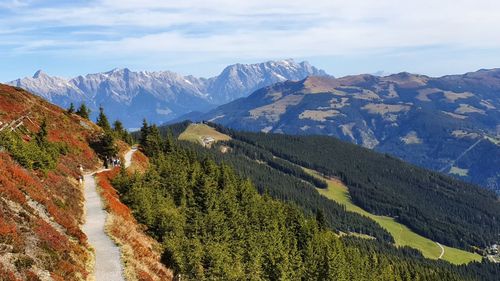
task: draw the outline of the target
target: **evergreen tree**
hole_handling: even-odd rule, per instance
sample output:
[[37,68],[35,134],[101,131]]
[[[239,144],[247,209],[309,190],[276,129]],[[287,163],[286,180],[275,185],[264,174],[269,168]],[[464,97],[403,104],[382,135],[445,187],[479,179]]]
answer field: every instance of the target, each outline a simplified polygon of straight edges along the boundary
[[169,130],[168,130],[166,135],[164,148],[164,152],[168,154],[169,153],[173,152],[175,147],[174,142],[174,137],[171,131]]
[[35,136],[35,139],[39,147],[43,147],[42,148],[46,146],[48,133],[47,128],[47,123],[45,119],[44,119],[41,124],[38,132]]
[[152,157],[156,157],[160,155],[163,150],[163,141],[161,137],[160,132],[157,126],[153,124],[150,128],[149,126],[148,132],[143,148],[147,156]]
[[128,133],[124,128],[122,122],[118,120],[116,120],[113,124],[113,131],[116,137],[117,138],[126,141],[126,140]]
[[114,137],[112,132],[110,131],[105,131],[99,138],[95,140],[90,143],[91,146],[94,150],[98,154],[100,158],[104,159],[116,156],[118,150],[116,146]]
[[146,145],[146,141],[148,134],[149,136],[150,128],[146,120],[147,119],[143,119],[143,124],[140,130],[140,135],[139,142],[143,150]]
[[99,115],[97,119],[96,124],[101,127],[104,131],[110,131],[111,129],[111,127],[107,117],[104,112],[104,109],[101,105],[99,108]]
[[123,123],[121,121],[117,120],[113,123],[113,129],[112,129],[116,138],[124,141],[130,145],[134,144],[134,139],[132,135],[123,127]]
[[316,212],[316,220],[318,224],[319,229],[322,230],[328,229],[327,228],[327,224],[324,213],[321,209],[318,209]]
[[82,118],[89,119],[90,113],[90,108],[89,110],[85,104],[86,103],[82,103],[76,112],[76,114],[82,117]]
[[117,120],[113,123],[113,131],[114,131],[119,134],[122,135],[125,131],[125,130],[121,121]]
[[114,141],[114,139],[112,135],[109,131],[106,131],[102,137],[101,139],[102,155],[104,156],[111,157],[116,155],[118,151]]
[[75,112],[75,108],[73,103],[70,103],[70,107],[67,109],[67,113],[71,114]]

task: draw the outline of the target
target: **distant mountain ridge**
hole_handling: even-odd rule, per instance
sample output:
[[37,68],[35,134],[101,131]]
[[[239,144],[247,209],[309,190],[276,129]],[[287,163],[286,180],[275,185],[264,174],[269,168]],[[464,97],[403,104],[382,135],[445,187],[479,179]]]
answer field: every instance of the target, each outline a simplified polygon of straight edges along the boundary
[[282,82],[260,89],[249,96],[221,106],[209,112],[190,119],[195,120],[209,120],[235,129],[290,134],[326,135],[333,136],[379,151],[389,153],[405,160],[430,169],[445,172],[500,192],[500,107],[500,69],[474,71],[463,75],[453,75],[435,78],[407,73],[401,73],[382,77],[370,75],[357,75],[340,78],[326,77],[309,77],[303,80]]
[[62,107],[67,107],[72,102],[78,105],[84,101],[95,113],[100,104],[105,107],[111,119],[120,119],[128,127],[139,127],[141,120],[145,118],[154,123],[162,123],[192,111],[206,111],[216,106],[245,96],[260,88],[279,82],[290,80],[300,80],[311,75],[326,76],[325,72],[312,66],[307,62],[298,63],[291,59],[278,61],[272,61],[256,64],[237,64],[226,67],[220,75],[208,79],[182,75],[168,71],[151,72],[147,71],[134,72],[126,68],[114,70],[67,79],[48,75],[41,70],[36,72],[34,76],[15,80],[7,83],[30,91]]

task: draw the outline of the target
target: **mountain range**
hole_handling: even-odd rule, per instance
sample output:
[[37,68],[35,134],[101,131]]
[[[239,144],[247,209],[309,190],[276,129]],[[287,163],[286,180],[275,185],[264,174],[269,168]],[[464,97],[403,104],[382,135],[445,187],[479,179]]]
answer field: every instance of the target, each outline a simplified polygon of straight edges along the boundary
[[96,115],[98,106],[103,105],[111,120],[120,119],[127,128],[138,128],[144,117],[151,123],[161,123],[185,120],[209,120],[235,129],[289,134],[326,135],[332,136],[399,157],[414,164],[446,173],[500,192],[500,110],[500,69],[481,70],[460,75],[437,77],[405,73],[384,76],[363,74],[336,78],[305,62],[298,63],[290,59],[256,64],[237,64],[226,67],[219,75],[208,79],[181,75],[170,71],[154,72],[135,72],[125,68],[68,79],[52,77],[39,70],[34,76],[9,82],[8,84],[24,88],[62,107],[67,107],[72,101],[76,105],[85,102]]
[[246,97],[221,106],[205,114],[189,117],[193,120],[207,120],[240,130],[303,135],[329,135],[364,146],[364,147],[391,154],[420,166],[447,173],[500,192],[500,68],[437,78],[406,73],[401,73],[382,77],[370,75],[359,75],[340,78],[326,77],[309,77],[300,81],[287,81],[263,88]]
[[126,68],[113,70],[102,73],[90,74],[69,79],[51,76],[40,70],[32,76],[8,82],[7,84],[23,88],[42,97],[51,102],[63,107],[68,107],[72,102],[77,106],[84,102],[94,113],[96,117],[98,106],[103,105],[112,120],[119,119],[129,128],[137,128],[144,118],[153,123],[162,123],[192,111],[206,111],[217,106],[245,96],[260,88],[279,82],[289,80],[300,80],[312,75],[319,76],[328,75],[323,71],[312,66],[307,62],[298,63],[291,59],[278,61],[272,61],[256,64],[237,64],[228,66],[217,76],[208,79],[191,76],[185,76],[169,71],[150,72],[146,71],[135,72]]

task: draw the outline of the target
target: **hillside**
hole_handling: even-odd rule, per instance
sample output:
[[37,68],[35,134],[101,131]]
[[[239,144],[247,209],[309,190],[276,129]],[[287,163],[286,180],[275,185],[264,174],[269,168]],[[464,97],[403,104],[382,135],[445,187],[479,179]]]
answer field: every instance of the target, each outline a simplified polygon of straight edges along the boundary
[[[79,165],[87,172],[97,170],[101,165],[97,155],[88,144],[99,138],[103,130],[90,121],[69,113],[21,89],[0,84],[0,280],[94,280],[94,246],[82,230],[82,226],[86,220],[84,190],[78,180],[81,174]],[[142,250],[141,255],[134,258],[135,264],[141,264],[141,269],[146,272],[152,268],[157,268],[157,264],[143,262],[147,257],[154,256],[158,264],[160,257],[154,255],[154,250],[150,247]],[[136,244],[145,240],[139,240],[143,232],[133,220],[128,222],[129,229],[138,228],[135,232],[128,233],[127,237]],[[131,262],[130,269],[135,275],[137,271]],[[152,280],[166,280],[159,277]],[[158,274],[163,271],[155,270]]]
[[[316,214],[322,212],[329,227],[341,233],[362,237],[370,237],[393,243],[398,246],[407,246],[421,251],[424,256],[431,259],[441,258],[453,263],[460,264],[480,260],[479,255],[446,246],[446,254],[440,257],[441,249],[436,242],[417,234],[404,225],[399,223],[393,218],[385,216],[374,215],[362,209],[351,202],[347,188],[340,181],[320,176],[307,169],[305,173],[301,167],[279,158],[264,150],[247,143],[235,139],[219,144],[209,150],[205,150],[191,146],[188,148],[196,150],[202,160],[208,155],[214,158],[217,162],[230,164],[241,175],[252,179],[261,193],[267,193],[277,199],[293,203],[300,207],[308,214]],[[188,131],[189,126],[184,126]],[[325,195],[327,199],[319,194]],[[314,175],[311,179],[310,174]]]
[[[341,215],[329,211],[324,214],[334,215],[333,221],[337,222],[329,225],[334,229],[343,232],[355,232],[359,234],[368,234],[380,238],[381,231],[353,226],[354,216],[348,219],[347,227],[338,223],[340,218],[351,212],[358,213],[371,219],[390,233],[397,245],[404,245],[418,249],[428,258],[439,258],[442,249],[433,240],[437,238],[442,244],[465,248],[464,244],[458,240],[450,243],[454,231],[468,229],[463,235],[469,237],[479,237],[475,226],[467,225],[467,220],[456,222],[460,219],[454,212],[434,215],[442,223],[435,223],[432,219],[426,218],[439,201],[440,206],[451,206],[455,212],[482,212],[481,205],[499,207],[494,194],[490,194],[491,198],[473,199],[482,203],[476,205],[477,210],[473,211],[468,206],[458,201],[466,202],[468,197],[487,193],[476,187],[467,194],[456,192],[454,196],[449,191],[445,199],[437,195],[438,200],[423,203],[417,200],[408,206],[416,209],[425,220],[424,224],[399,220],[405,215],[397,215],[370,210],[371,214],[351,201],[351,197],[345,186],[339,181],[326,178],[319,182],[308,178],[309,172],[304,175],[300,167],[278,157],[274,146],[263,146],[260,142],[269,145],[273,144],[299,154],[307,152],[308,156],[301,156],[303,160],[294,162],[313,167],[308,161],[321,161],[332,158],[337,163],[331,168],[346,167],[343,169],[349,171],[354,162],[358,168],[359,173],[372,177],[374,167],[385,167],[389,169],[396,163],[401,170],[414,167],[386,157],[355,146],[326,138],[320,142],[311,137],[303,137],[302,142],[297,142],[297,138],[290,136],[242,133],[218,128],[233,138],[231,141],[223,143],[209,150],[198,152],[203,155],[208,153],[219,162],[230,163],[239,173],[252,179],[261,192],[267,192],[277,199],[293,202],[308,212],[320,209],[327,210],[327,204],[315,197],[314,186],[322,194],[347,208],[348,213]],[[384,182],[388,186],[380,190],[385,194],[394,194],[403,193],[397,198],[376,198],[380,195],[371,195],[375,203],[383,202],[384,206],[392,206],[398,210],[402,204],[408,204],[404,198],[419,198],[414,193],[423,193],[418,189],[428,179],[428,174],[422,170],[416,170],[410,184],[404,182],[399,177],[394,178],[383,171],[374,172],[381,175],[376,182]],[[451,262],[461,263],[479,259],[478,255],[444,246],[447,250],[442,258]],[[466,248],[470,251],[477,246],[485,247],[495,243],[495,236],[498,231],[495,227],[495,211],[485,207],[492,220],[485,227],[491,229],[490,240],[487,244],[470,243]],[[362,181],[364,177],[357,173],[346,172],[342,178],[352,184],[357,182],[359,186],[354,190],[365,189],[368,194],[370,184]],[[439,237],[426,238],[430,235],[414,227],[418,225],[432,232],[440,231],[444,220],[450,220],[459,225],[450,228]],[[228,147],[229,153],[220,153],[220,147]],[[451,179],[444,179],[453,181],[457,188],[464,188]],[[296,189],[300,190],[301,195],[297,195]],[[173,131],[179,131],[176,124]],[[308,152],[301,151],[308,146]],[[283,174],[289,175],[285,181]],[[345,159],[343,155],[352,155]],[[313,192],[304,192],[312,188]],[[303,184],[294,183],[293,179]],[[360,160],[352,162],[351,158]],[[322,155],[337,155],[332,157]],[[370,162],[376,164],[370,167]],[[444,186],[444,181],[438,184]],[[332,175],[331,171],[325,174]],[[413,185],[413,191],[409,189]],[[308,202],[314,202],[311,206]],[[307,143],[303,146],[298,144]]]
[[226,141],[231,138],[217,131],[213,128],[207,125],[203,124],[190,124],[186,129],[180,136],[179,134],[179,140],[183,140],[190,141],[201,144],[204,146],[209,146],[213,143],[219,141]]
[[31,77],[27,77],[8,82],[9,85],[21,87],[44,98],[49,101],[67,109],[71,102],[77,106],[84,102],[93,112],[96,117],[99,105],[105,105],[111,120],[120,119],[127,128],[138,128],[141,121],[145,118],[152,122],[160,124],[192,111],[205,111],[219,105],[247,95],[256,90],[274,83],[287,80],[300,80],[310,75],[327,75],[324,71],[318,69],[305,62],[296,62],[292,60],[283,60],[252,64],[237,64],[228,66],[217,76],[206,79],[192,76],[186,76],[169,71],[159,71],[155,72],[143,71],[135,72],[128,69],[114,69],[107,72],[83,75],[69,79],[51,76],[40,70]]
[[403,73],[382,77],[367,75],[346,76],[341,78],[325,77],[310,77],[301,81],[279,83],[259,90],[247,97],[221,106],[207,113],[195,117],[191,116],[191,121],[208,120],[239,130],[305,135],[324,135],[333,136],[368,148],[387,153],[426,168],[447,173],[456,177],[500,192],[500,148],[499,141],[500,99],[497,93],[500,91],[500,70],[492,69],[458,75],[435,78],[407,73]]
[[[82,164],[85,169],[94,169],[98,164],[98,160],[94,152],[87,146],[86,139],[98,130],[95,125],[79,118],[65,115],[63,111],[19,89],[0,85],[0,120],[2,127],[0,142],[1,151],[0,194],[1,251],[0,270],[2,276],[14,276],[22,279],[51,277],[56,280],[84,280],[90,275],[92,254],[86,237],[80,227],[84,220],[83,207],[83,192],[76,179],[79,174],[77,166]],[[38,132],[44,119],[47,124],[47,140],[60,149],[52,154],[40,148],[31,141],[27,142],[30,134]]]
[[395,245],[400,247],[405,246],[417,249],[426,257],[432,259],[442,259],[455,264],[462,264],[474,261],[481,261],[481,256],[477,254],[442,245],[429,239],[417,234],[406,226],[397,222],[395,218],[384,216],[374,215],[364,210],[352,202],[348,189],[340,180],[323,177],[312,171],[310,172],[326,180],[328,184],[328,188],[317,188],[318,192],[324,196],[341,204],[346,206],[346,210],[366,216],[375,221],[390,233],[394,237]]
[[228,131],[231,137],[268,151],[274,155],[301,166],[315,170],[327,176],[338,178],[347,185],[351,198],[355,204],[374,214],[392,217],[419,234],[446,245],[467,249],[477,246],[482,248],[498,242],[499,224],[496,214],[500,213],[500,206],[497,194],[458,180],[405,163],[401,160],[325,136],[290,136],[278,134],[250,133]]
[[[143,152],[150,157],[151,168],[141,175],[120,174],[112,182],[122,199],[132,210],[137,219],[148,227],[148,232],[164,245],[164,262],[178,274],[189,280],[229,280],[253,278],[267,280],[416,280],[494,280],[498,271],[496,265],[489,263],[471,263],[466,266],[455,266],[445,262],[424,259],[419,252],[405,247],[396,248],[382,241],[370,239],[361,239],[356,235],[334,231],[325,216],[327,212],[305,212],[293,204],[270,198],[272,192],[259,195],[252,182],[256,176],[243,177],[239,176],[240,167],[234,166],[234,160],[219,164],[209,158],[224,155],[238,155],[233,151],[220,153],[219,147],[228,143],[218,142],[208,149],[192,142],[177,142],[167,130],[165,138],[161,138],[158,128],[144,124],[139,137]],[[180,135],[190,124],[179,124],[172,128]],[[249,166],[265,168],[269,166],[250,159]],[[282,182],[282,188],[292,188]],[[279,172],[273,176],[286,174]],[[354,219],[357,214],[350,213]]]

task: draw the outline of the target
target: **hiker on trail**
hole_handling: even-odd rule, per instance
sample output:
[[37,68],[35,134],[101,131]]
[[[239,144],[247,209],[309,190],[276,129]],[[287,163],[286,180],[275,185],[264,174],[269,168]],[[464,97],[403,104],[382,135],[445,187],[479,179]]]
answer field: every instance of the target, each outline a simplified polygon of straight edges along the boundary
[[77,168],[79,169],[80,173],[80,174],[77,178],[77,179],[81,185],[83,182],[83,171],[84,173],[83,165],[79,164],[78,164]]

